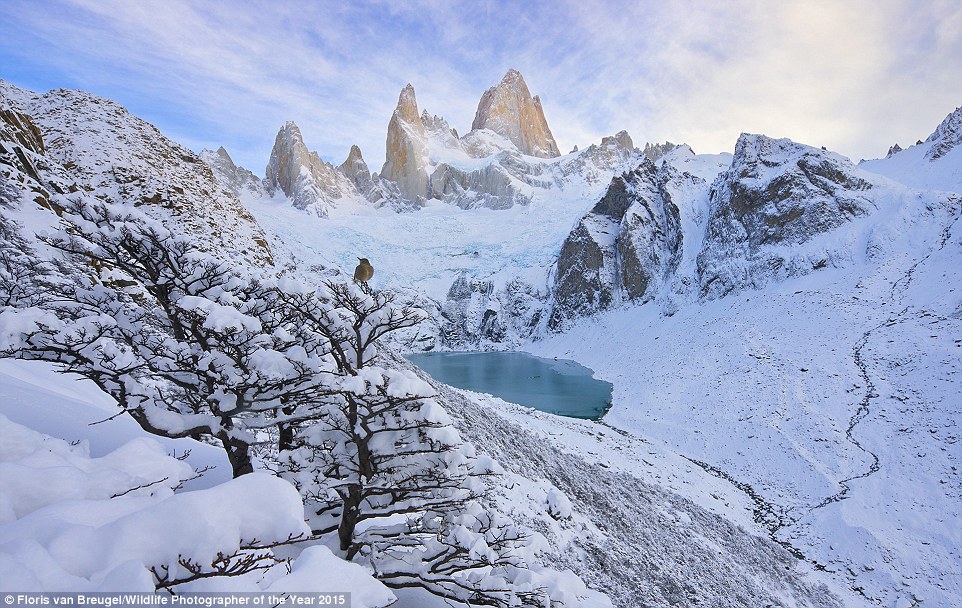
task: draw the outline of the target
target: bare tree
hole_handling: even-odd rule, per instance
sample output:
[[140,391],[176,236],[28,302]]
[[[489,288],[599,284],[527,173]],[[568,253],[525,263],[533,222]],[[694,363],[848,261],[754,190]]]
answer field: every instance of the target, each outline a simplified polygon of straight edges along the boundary
[[317,415],[328,393],[329,378],[336,373],[324,337],[305,332],[287,315],[284,292],[266,275],[233,267],[203,252],[195,242],[135,210],[76,196],[65,199],[61,215],[67,227],[43,242],[66,255],[76,275],[55,283],[55,291],[40,307],[46,316],[33,315],[34,323],[22,331],[19,345],[8,355],[53,361],[68,371],[90,378],[121,405],[148,432],[167,437],[211,438],[224,446],[235,477],[253,471],[250,450],[255,430]]
[[418,587],[445,598],[483,606],[543,605],[545,591],[518,574],[528,571],[523,556],[530,541],[521,531],[482,506],[486,477],[494,473],[486,460],[476,458],[472,448],[462,442],[443,408],[432,398],[434,390],[412,372],[379,365],[376,346],[390,333],[419,322],[415,310],[397,304],[389,293],[363,293],[348,285],[327,282],[312,310],[299,305],[304,323],[330,339],[332,355],[343,375],[337,379],[338,395],[325,415],[295,429],[291,446],[280,452],[281,471],[301,490],[315,535],[337,534],[339,544],[347,559],[366,559],[387,586]]

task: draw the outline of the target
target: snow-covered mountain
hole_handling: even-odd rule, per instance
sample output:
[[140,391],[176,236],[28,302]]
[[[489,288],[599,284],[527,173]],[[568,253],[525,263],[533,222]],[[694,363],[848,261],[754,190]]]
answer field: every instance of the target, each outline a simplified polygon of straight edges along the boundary
[[[461,435],[508,470],[495,502],[548,541],[543,553],[623,606],[713,605],[850,606],[956,605],[962,603],[958,433],[962,330],[962,202],[961,109],[951,114],[925,142],[857,166],[838,154],[791,141],[744,133],[730,154],[698,155],[686,145],[648,144],[640,151],[625,131],[561,157],[538,101],[516,71],[483,95],[472,130],[462,136],[443,119],[420,109],[412,86],[405,87],[387,127],[385,166],[373,175],[356,146],[337,168],[311,153],[293,122],[280,129],[263,182],[232,162],[226,149],[195,156],[112,102],[81,92],[53,91],[41,96],[0,82],[0,200],[6,209],[49,208],[52,193],[82,189],[107,200],[137,205],[207,236],[212,251],[242,253],[258,263],[299,264],[305,277],[345,276],[363,256],[376,268],[372,284],[417,305],[429,319],[407,337],[405,348],[522,348],[545,356],[577,359],[616,386],[612,408],[601,423],[561,420],[483,396],[436,386]],[[21,213],[23,222],[42,227],[33,213]]]
[[962,106],[948,115],[926,139],[904,149],[896,144],[884,159],[861,161],[860,166],[868,170],[884,175],[904,184],[919,188],[959,192],[962,188],[962,133]]
[[239,254],[258,263],[269,263],[271,256],[265,235],[235,194],[217,181],[211,167],[195,153],[166,138],[153,126],[134,116],[117,103],[85,92],[59,89],[40,95],[0,81],[0,102],[7,112],[29,117],[30,132],[42,142],[42,148],[33,147],[50,167],[48,174],[59,174],[71,187],[78,188],[106,201],[138,205],[161,218],[175,218],[192,232],[209,239],[212,252],[226,257]]

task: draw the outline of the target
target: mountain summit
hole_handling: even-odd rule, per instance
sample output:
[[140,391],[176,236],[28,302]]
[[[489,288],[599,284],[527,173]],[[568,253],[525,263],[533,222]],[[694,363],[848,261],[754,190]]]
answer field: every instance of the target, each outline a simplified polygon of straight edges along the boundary
[[389,124],[386,145],[386,160],[381,172],[381,176],[398,184],[401,194],[410,201],[417,201],[427,197],[428,185],[428,176],[425,163],[426,148],[424,143],[425,129],[419,115],[414,88],[410,83],[400,93],[397,106]]
[[488,129],[508,138],[523,154],[545,158],[552,158],[560,156],[560,152],[545,118],[539,97],[532,97],[522,76],[517,70],[510,69],[496,86],[489,88],[482,96],[471,129]]

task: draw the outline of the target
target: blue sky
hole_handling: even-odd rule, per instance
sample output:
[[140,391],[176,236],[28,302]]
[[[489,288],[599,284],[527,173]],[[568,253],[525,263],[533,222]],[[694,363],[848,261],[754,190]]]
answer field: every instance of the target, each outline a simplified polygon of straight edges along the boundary
[[277,129],[288,119],[300,125],[308,146],[337,165],[357,143],[374,172],[383,164],[386,128],[402,86],[413,83],[420,108],[445,117],[461,134],[468,131],[481,94],[512,67],[522,72],[533,94],[540,94],[547,119],[563,152],[626,128],[638,146],[647,141],[687,142],[698,152],[731,151],[740,132],[765,133],[831,149],[856,159],[881,156],[896,141],[904,146],[928,135],[947,114],[962,104],[962,4],[956,0],[723,1],[696,0],[471,2],[435,1],[246,2],[221,0],[0,0],[0,78],[39,92],[58,87],[81,88],[116,100],[175,140],[194,149],[224,145],[237,162],[262,175]]

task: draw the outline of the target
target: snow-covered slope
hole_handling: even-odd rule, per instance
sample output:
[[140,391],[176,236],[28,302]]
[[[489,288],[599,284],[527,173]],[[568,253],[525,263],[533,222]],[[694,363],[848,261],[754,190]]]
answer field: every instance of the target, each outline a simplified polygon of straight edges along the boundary
[[42,139],[44,162],[48,165],[46,173],[60,175],[71,187],[80,188],[97,197],[113,202],[135,202],[159,218],[175,218],[189,230],[210,242],[212,252],[225,256],[239,254],[258,263],[270,263],[270,254],[264,235],[235,195],[216,181],[210,167],[195,153],[164,137],[156,128],[131,114],[117,103],[82,91],[59,89],[40,95],[0,81],[0,104],[29,117]]
[[898,151],[893,150],[885,159],[863,161],[858,165],[863,169],[877,173],[913,187],[929,189],[962,192],[962,106],[950,113],[925,141]]
[[738,482],[756,499],[771,533],[841,579],[873,605],[909,605],[917,599],[942,607],[962,603],[962,558],[959,554],[960,489],[958,437],[962,328],[962,282],[958,270],[962,261],[962,228],[959,199],[949,206],[928,210],[910,195],[902,201],[913,213],[873,232],[887,235],[888,256],[883,260],[866,256],[842,269],[824,270],[723,299],[686,305],[667,318],[654,306],[624,308],[584,320],[567,332],[528,346],[536,354],[577,359],[615,386],[614,406],[605,419],[611,425],[683,454],[721,476]]

